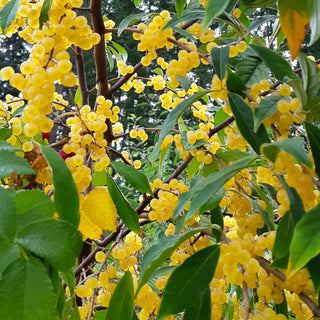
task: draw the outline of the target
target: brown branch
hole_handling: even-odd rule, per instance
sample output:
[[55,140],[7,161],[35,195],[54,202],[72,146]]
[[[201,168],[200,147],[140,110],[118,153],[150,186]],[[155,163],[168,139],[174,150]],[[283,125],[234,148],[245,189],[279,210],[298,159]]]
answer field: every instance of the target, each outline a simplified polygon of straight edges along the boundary
[[82,49],[76,46],[75,49],[75,55],[77,70],[79,82],[80,91],[81,93],[82,105],[85,105],[89,103],[89,97],[87,85],[85,67],[83,53]]

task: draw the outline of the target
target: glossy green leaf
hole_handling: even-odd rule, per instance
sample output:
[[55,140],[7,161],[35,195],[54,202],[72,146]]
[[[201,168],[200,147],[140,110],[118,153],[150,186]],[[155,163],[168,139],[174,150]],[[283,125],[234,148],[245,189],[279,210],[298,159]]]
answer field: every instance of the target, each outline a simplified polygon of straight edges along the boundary
[[286,60],[282,57],[274,52],[272,50],[265,47],[259,46],[254,44],[250,44],[250,46],[258,55],[264,62],[278,80],[282,82],[286,82],[289,79],[298,79],[298,76],[295,74],[287,60]]
[[113,293],[108,307],[108,311],[105,320],[118,320],[131,319],[133,314],[134,306],[134,290],[133,281],[131,273],[127,271],[118,283]]
[[219,79],[221,80],[225,77],[226,69],[227,63],[228,65],[229,51],[230,50],[229,46],[224,46],[226,47],[219,47],[221,48],[216,47],[211,49],[211,59],[216,73]]
[[128,57],[128,53],[127,53],[126,49],[119,44],[113,41],[111,41],[115,48],[119,53],[124,61],[126,61]]
[[184,130],[181,134],[181,142],[183,146],[183,150],[188,151],[190,151],[199,147],[207,143],[208,142],[204,139],[196,140],[198,141],[194,144],[189,144],[187,137],[187,132],[185,131]]
[[116,205],[118,214],[123,221],[126,226],[131,230],[137,233],[141,233],[141,231],[139,223],[139,218],[135,210],[133,209],[128,201],[121,192],[119,188],[112,178],[110,174],[106,172],[107,183],[108,189],[111,196],[113,200],[115,205]]
[[150,279],[157,279],[162,276],[166,275],[173,272],[177,267],[178,266],[164,266],[166,267],[162,267],[155,270],[150,277]]
[[290,249],[289,269],[293,273],[298,270],[304,266],[313,258],[317,256],[320,252],[320,205],[319,205],[307,212],[300,220],[296,225],[294,231]]
[[92,182],[95,188],[96,187],[101,186],[105,186],[107,183],[106,172],[104,169],[103,171],[97,172],[97,171],[93,173]]
[[305,143],[303,139],[298,137],[290,138],[278,142],[274,142],[269,144],[265,144],[262,148],[263,152],[270,161],[275,162],[277,156],[281,150],[285,151],[294,157],[298,162],[303,164],[310,168],[312,164],[305,149]]
[[181,18],[178,17],[178,15],[172,17],[170,21],[167,23],[163,29],[164,30],[166,29],[175,27],[177,24],[194,20],[198,20],[204,18],[205,13],[205,9],[203,8],[191,8],[193,9],[185,10],[184,11]]
[[70,318],[70,320],[81,320],[80,313],[77,305],[75,305],[72,311]]
[[14,201],[8,189],[1,187],[0,188],[0,201],[1,205],[0,216],[0,240],[11,241],[13,240],[15,233],[17,229],[17,209]]
[[66,220],[73,224],[76,227],[78,227],[80,219],[79,206],[79,197],[78,192],[70,171],[65,163],[58,153],[53,149],[48,146],[43,146],[43,144],[40,148],[42,153],[48,162],[51,168],[52,172],[52,176],[54,188],[54,204],[60,219]]
[[199,302],[199,304],[186,309],[183,319],[186,320],[210,320],[211,318],[211,303],[210,288],[207,288],[204,292]]
[[268,134],[264,126],[261,124],[255,133],[254,126],[253,112],[250,107],[241,97],[234,93],[229,93],[229,98],[230,106],[236,121],[238,129],[242,135],[247,141],[251,146],[256,153],[260,155],[260,147],[262,144],[270,142]]
[[320,272],[319,274],[320,266],[320,255],[317,255],[317,256],[313,258],[307,263],[307,267],[312,281],[314,286],[314,291],[315,297],[318,293],[320,288]]
[[65,271],[62,273],[64,281],[68,287],[71,295],[72,296],[74,292],[75,286],[75,275],[72,268],[69,268],[71,269]]
[[208,28],[215,18],[221,14],[227,6],[229,2],[229,0],[209,0],[206,7],[204,19],[202,23],[202,32],[206,32],[204,31]]
[[275,0],[242,0],[242,3],[246,6],[250,8],[265,8],[269,6],[271,6],[277,1]]
[[288,313],[288,306],[286,296],[284,292],[282,291],[283,296],[283,300],[282,303],[278,304],[275,304],[275,310],[277,314],[283,314],[287,319],[289,318]]
[[114,170],[118,172],[118,174],[124,178],[133,188],[144,193],[147,193],[151,195],[153,194],[150,185],[146,176],[140,171],[129,165],[125,164],[121,162],[117,162],[113,161],[111,165]]
[[160,146],[163,141],[177,121],[187,108],[188,108],[195,102],[208,93],[210,91],[204,91],[195,94],[186,99],[177,105],[170,113],[163,124],[161,129],[159,138],[154,148],[153,155],[153,160],[154,158],[155,160],[158,155],[160,150]]
[[268,74],[268,70],[266,66],[262,60],[260,58],[252,56],[244,56],[239,62],[236,67],[235,71],[238,76],[242,79],[247,86],[251,86],[255,83],[257,83],[261,80],[266,78]]
[[26,320],[41,319],[52,320],[54,319],[55,297],[53,291],[53,287],[45,266],[40,261],[40,260],[30,255],[27,260],[20,258],[11,263],[6,269],[0,282],[0,302],[1,318],[8,320]]
[[191,81],[187,78],[182,76],[175,75],[177,76],[175,76],[178,81],[180,86],[186,91],[188,91],[191,85]]
[[79,231],[72,224],[65,220],[43,219],[30,224],[16,234],[16,242],[18,243],[38,256],[47,260],[59,270],[65,271],[72,267],[82,248],[82,237]]
[[15,195],[14,199],[17,209],[18,214],[17,218],[18,224],[18,228],[20,229],[33,222],[37,220],[49,218],[53,216],[55,211],[53,203],[48,195],[43,192],[39,190],[20,190]]
[[300,64],[302,72],[303,85],[304,89],[307,93],[309,99],[310,99],[317,95],[318,92],[320,88],[320,70],[315,62],[310,60],[305,54],[301,53],[300,53],[298,57],[298,60]]
[[15,20],[17,12],[19,8],[20,2],[20,0],[11,0],[5,4],[2,8],[0,12],[0,24],[2,31],[3,35],[4,34],[14,20]]
[[161,239],[148,250],[143,257],[141,265],[140,274],[140,278],[136,294],[137,295],[139,291],[145,283],[147,283],[154,271],[160,267],[171,255],[178,246],[183,242],[188,239],[195,234],[207,229],[211,226],[202,226],[204,227],[195,228],[185,232],[181,234],[170,235]]
[[200,207],[208,201],[212,195],[216,193],[223,185],[239,171],[244,168],[249,166],[257,157],[252,155],[229,166],[223,168],[217,172],[211,174],[205,178],[201,178],[188,192],[181,194],[177,205],[174,211],[173,217],[175,218],[183,211],[185,206],[191,201],[190,206],[185,218],[185,221],[189,220],[196,213]]
[[108,47],[107,45],[105,49],[106,51],[106,56],[109,67],[109,71],[112,72],[114,67],[114,61],[112,53]]
[[135,6],[138,7],[143,0],[134,0]]
[[202,163],[197,160],[195,156],[190,162],[187,169],[188,179],[191,179],[199,170],[200,166]]
[[221,229],[220,230],[216,229],[212,229],[212,232],[215,238],[217,243],[219,243],[221,240],[222,233],[224,232],[224,224],[223,215],[220,207],[218,206],[216,206],[216,207],[210,210],[210,217],[211,223],[216,225],[220,226]]
[[214,245],[198,251],[188,258],[173,272],[168,281],[163,293],[162,302],[158,313],[157,320],[160,320],[169,315],[181,312],[193,306],[199,305],[203,295],[207,290],[212,279],[218,262],[220,251],[219,246]]
[[36,172],[32,170],[27,160],[15,154],[17,151],[21,151],[19,149],[14,147],[10,144],[5,141],[0,141],[0,178],[4,178],[8,176],[14,171],[17,175],[32,175]]
[[228,161],[235,161],[243,159],[251,155],[249,152],[246,152],[242,151],[235,149],[237,150],[231,150],[225,151],[221,153],[219,153],[219,156],[224,159]]
[[98,320],[105,320],[107,313],[108,310],[101,310],[96,312],[95,313],[95,319]]
[[0,128],[0,140],[7,140],[12,134],[12,128]]
[[20,255],[20,249],[18,245],[16,244],[14,244],[10,246],[8,244],[4,245],[3,246],[1,242],[0,249],[0,279],[1,281],[3,271],[13,262],[18,259],[19,259]]
[[274,21],[275,17],[274,15],[265,15],[261,17],[259,17],[253,20],[249,28],[248,29],[248,33],[252,32],[254,30],[262,25],[263,25],[270,21]]
[[316,126],[308,122],[304,123],[307,134],[311,148],[312,153],[315,164],[315,170],[319,178],[320,176],[320,129]]
[[272,253],[274,261],[270,266],[271,268],[286,269],[288,264],[290,249],[290,244],[292,239],[294,227],[293,220],[289,211],[281,219],[277,229],[275,241],[272,249]]
[[309,17],[310,21],[309,25],[311,32],[309,45],[311,45],[313,44],[319,39],[320,35],[320,22],[319,18],[320,14],[320,4],[318,0],[309,0]]
[[175,8],[178,15],[178,18],[181,18],[184,8],[185,5],[187,1],[185,0],[175,0]]
[[46,23],[49,19],[49,15],[52,3],[52,0],[44,0],[41,10],[39,20],[39,28],[41,29],[45,22]]
[[269,118],[274,114],[278,112],[277,105],[278,101],[283,99],[288,101],[289,99],[285,97],[275,94],[271,94],[273,95],[268,96],[261,100],[261,101],[255,108],[253,112],[254,118],[254,131],[256,132],[263,121]]
[[[79,85],[76,91],[76,95],[75,93],[74,100],[75,102],[79,108],[82,106],[82,103],[81,90]],[[107,48],[106,49],[107,51]]]
[[[120,36],[124,29],[130,25],[142,19],[143,18],[147,17],[151,15],[151,13],[147,13],[143,12],[145,13],[141,13],[130,15],[125,18],[120,22],[118,32],[118,36]],[[140,0],[139,3],[143,1],[141,0]],[[137,7],[137,4],[136,5]]]
[[[213,210],[218,206],[224,195],[225,190],[224,187],[222,187],[213,194],[211,198],[200,207],[199,212],[200,214],[204,212]],[[214,224],[216,224],[215,222],[211,221]],[[220,223],[216,223],[218,224]]]
[[245,98],[245,93],[243,92],[247,91],[247,88],[244,81],[243,83],[243,81],[236,72],[234,72],[229,68],[227,68],[227,79],[226,83],[228,91],[231,92],[235,93]]
[[[223,108],[220,108],[216,114],[215,113],[214,122],[215,126],[216,126],[228,119],[230,116],[223,111]],[[223,130],[221,130],[217,133],[219,138],[222,143],[225,143],[226,136],[224,128]]]

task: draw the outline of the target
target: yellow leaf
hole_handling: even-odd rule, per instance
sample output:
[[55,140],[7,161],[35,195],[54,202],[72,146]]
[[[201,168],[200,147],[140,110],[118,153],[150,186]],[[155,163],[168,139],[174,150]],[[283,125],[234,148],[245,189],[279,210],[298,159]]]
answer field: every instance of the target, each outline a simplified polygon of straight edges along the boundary
[[291,52],[291,59],[294,60],[299,53],[301,45],[304,39],[307,27],[309,23],[309,17],[308,13],[309,1],[303,0],[278,0],[278,7],[279,11],[281,28],[283,32],[287,39],[288,44]]

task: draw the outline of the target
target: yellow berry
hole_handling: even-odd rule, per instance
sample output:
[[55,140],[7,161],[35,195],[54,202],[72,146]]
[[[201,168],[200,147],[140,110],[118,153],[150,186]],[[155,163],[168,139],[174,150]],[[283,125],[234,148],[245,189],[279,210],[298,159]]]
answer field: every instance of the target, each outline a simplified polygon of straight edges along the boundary
[[8,67],[2,68],[0,72],[0,75],[3,80],[10,80],[15,73],[13,68],[9,66]]
[[103,262],[105,258],[105,253],[101,252],[103,251],[98,251],[95,255],[95,260],[99,262]]

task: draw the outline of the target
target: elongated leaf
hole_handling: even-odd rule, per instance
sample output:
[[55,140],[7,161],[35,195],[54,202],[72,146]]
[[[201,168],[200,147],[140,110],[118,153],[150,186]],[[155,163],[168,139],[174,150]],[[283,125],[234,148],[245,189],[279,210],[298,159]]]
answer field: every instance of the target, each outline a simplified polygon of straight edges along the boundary
[[178,266],[165,266],[167,267],[162,267],[154,271],[150,277],[150,279],[157,279],[162,276],[166,275],[173,272],[177,267]]
[[139,223],[139,218],[136,212],[131,206],[127,199],[124,197],[119,188],[112,178],[109,173],[106,173],[107,183],[108,189],[116,207],[117,207],[117,211],[120,217],[128,228],[133,231],[137,233],[141,233],[141,231]]
[[51,281],[47,273],[47,269],[37,258],[30,256],[27,260],[20,258],[11,263],[4,272],[2,280],[0,282],[0,302],[1,318],[8,320],[21,320],[44,319],[52,320],[53,319],[55,304],[55,298]]
[[305,150],[304,142],[302,138],[295,137],[293,138],[289,138],[281,141],[268,144],[267,144],[262,147],[263,151],[264,154],[273,162],[275,162],[278,153],[282,150],[288,153],[294,157],[298,162],[302,163],[308,167],[312,167],[312,164]]
[[127,165],[121,162],[112,162],[112,166],[119,174],[121,176],[134,188],[139,191],[146,193],[153,194],[149,183],[146,176],[141,172],[137,170],[133,167],[129,165]]
[[254,130],[256,133],[258,129],[264,120],[269,118],[274,114],[278,112],[277,105],[278,101],[282,99],[289,100],[288,98],[275,94],[271,94],[273,95],[268,96],[261,100],[261,101],[256,107],[253,112],[254,118]]
[[197,141],[195,144],[189,144],[188,141],[187,136],[187,132],[185,131],[184,130],[181,134],[181,142],[183,146],[183,150],[188,151],[195,149],[207,143],[208,142],[204,139],[198,140]]
[[17,175],[32,175],[36,172],[32,170],[27,160],[20,157],[15,153],[20,150],[14,147],[10,144],[5,141],[0,141],[0,178],[4,178],[8,176],[14,171]]
[[216,229],[212,229],[212,232],[215,238],[217,243],[218,243],[221,241],[221,237],[224,230],[224,224],[223,215],[220,207],[218,206],[210,210],[210,217],[211,223],[216,225],[220,226],[220,230]]
[[222,13],[227,6],[229,1],[230,0],[209,0],[207,4],[204,19],[202,25],[202,32],[204,32],[210,25],[216,17]]
[[307,265],[308,270],[310,274],[310,276],[314,285],[314,294],[317,295],[319,291],[320,287],[320,276],[319,272],[320,266],[320,255],[317,255],[317,256],[310,260]]
[[175,8],[179,18],[181,18],[184,8],[185,4],[186,4],[186,0],[175,0]]
[[166,119],[162,127],[158,141],[154,148],[153,155],[153,159],[155,159],[158,155],[160,150],[160,146],[164,139],[168,134],[176,122],[178,118],[182,115],[185,110],[192,105],[195,101],[199,100],[202,96],[206,95],[209,91],[204,91],[195,94],[186,99],[182,102],[177,105],[170,113]]
[[28,224],[41,219],[51,218],[54,214],[55,211],[53,203],[49,197],[43,192],[39,190],[21,190],[16,193],[14,200],[17,207],[18,217],[17,215],[18,227],[20,229],[24,227]]
[[315,96],[316,96],[320,88],[320,70],[315,62],[308,59],[303,53],[299,53],[298,60],[301,66],[303,79],[303,84],[304,88],[307,93],[309,99],[311,99]]
[[184,11],[181,18],[178,17],[178,15],[172,17],[172,19],[167,23],[163,29],[163,30],[174,27],[175,26],[180,23],[194,20],[198,20],[204,18],[205,12],[206,11],[202,8],[191,8],[193,9],[185,10]]
[[288,312],[288,306],[286,296],[284,292],[285,291],[282,291],[283,297],[284,298],[282,303],[278,304],[275,304],[275,310],[277,314],[282,314],[288,319],[289,319]]
[[184,263],[175,270],[170,277],[164,290],[162,301],[158,314],[157,319],[160,320],[169,315],[181,312],[193,306],[199,305],[200,302],[205,291],[207,291],[214,274],[216,266],[218,262],[220,251],[219,246],[213,245],[199,251],[184,261]]
[[298,79],[298,77],[293,71],[289,63],[283,58],[279,55],[275,53],[271,50],[270,49],[253,44],[250,44],[250,46],[258,55],[264,62],[278,80],[282,82],[286,82],[287,79]]
[[211,196],[217,192],[223,185],[239,171],[244,168],[250,165],[257,157],[252,155],[229,166],[223,168],[217,172],[211,174],[205,178],[200,179],[188,192],[183,193],[180,197],[177,205],[174,211],[174,218],[176,218],[183,210],[190,200],[191,203],[185,219],[185,222],[192,217],[198,210],[201,206],[209,200]]
[[2,33],[5,33],[8,28],[14,20],[16,16],[20,4],[20,0],[11,0],[5,4],[2,8],[0,12],[0,24],[2,31]]
[[9,138],[12,134],[12,129],[10,128],[0,128],[0,140],[5,140]]
[[245,82],[247,86],[251,86],[255,83],[257,83],[261,80],[266,78],[268,74],[268,70],[266,66],[262,60],[260,58],[252,56],[244,56],[241,61],[237,64],[236,69],[236,74]]
[[200,300],[199,304],[186,309],[183,319],[186,320],[210,320],[211,318],[211,303],[210,288],[207,288],[204,292]]
[[278,0],[278,7],[280,18],[281,29],[286,37],[291,52],[292,60],[293,60],[297,57],[300,50],[300,47],[304,39],[306,33],[306,29],[309,23],[309,1],[303,0]]
[[[74,99],[75,102],[79,108],[82,106],[82,100],[80,86],[78,86]],[[107,48],[106,49],[107,51]]]
[[293,236],[290,249],[290,253],[289,266],[291,273],[293,273],[305,265],[313,258],[317,256],[320,252],[320,205],[319,205],[307,212],[296,225]]
[[315,164],[315,170],[319,178],[320,176],[320,129],[316,126],[308,122],[304,123],[308,137],[310,143],[311,149]]
[[278,226],[275,241],[272,250],[272,254],[275,261],[269,266],[272,268],[286,269],[288,264],[289,257],[290,251],[290,246],[293,234],[294,228],[293,220],[289,211],[282,218]]
[[106,55],[109,67],[110,72],[112,72],[112,71],[114,67],[114,60],[112,54],[112,53],[108,47],[106,45]]
[[175,76],[178,81],[180,86],[185,90],[188,91],[191,85],[191,81],[187,78],[182,76],[175,75],[177,76]]
[[262,144],[270,142],[270,140],[265,127],[261,124],[256,132],[254,130],[254,124],[253,113],[250,107],[241,97],[234,93],[229,93],[229,98],[230,106],[236,121],[238,129],[242,135],[247,141],[251,146],[256,153],[260,155],[260,147]]
[[126,49],[119,44],[113,41],[112,42],[112,43],[117,51],[118,51],[121,56],[124,62],[125,61],[126,61],[128,57],[128,53],[127,53]]
[[230,50],[229,46],[225,46],[227,47],[213,48],[211,50],[211,59],[216,73],[219,79],[221,80],[224,78],[228,61],[229,55],[229,50]]
[[143,0],[134,0],[135,6],[138,7]]
[[42,28],[43,24],[47,22],[49,19],[49,15],[52,3],[52,0],[44,0],[41,10],[41,11],[39,19],[39,25],[40,29]]
[[0,279],[1,281],[3,271],[13,262],[18,259],[19,259],[20,255],[20,249],[18,245],[16,244],[14,244],[10,246],[8,244],[4,245],[3,246],[1,242],[0,249]]
[[77,305],[75,305],[72,311],[70,318],[70,320],[81,320],[80,313]]
[[309,5],[310,3],[309,9],[310,27],[311,33],[309,46],[310,45],[314,44],[319,38],[320,36],[320,23],[319,19],[320,13],[320,4],[318,0],[309,0]]
[[139,291],[142,287],[148,281],[150,277],[156,269],[160,267],[171,255],[178,246],[183,242],[195,234],[210,228],[210,226],[202,226],[204,227],[195,228],[178,235],[170,235],[163,238],[157,243],[150,248],[148,250],[143,257],[141,265],[140,274],[140,278],[136,294],[137,295]]
[[58,153],[53,149],[48,146],[43,146],[43,144],[40,148],[42,153],[48,162],[51,168],[52,172],[53,181],[54,189],[54,204],[57,211],[61,219],[69,221],[71,223],[77,228],[79,224],[80,219],[79,206],[79,199],[78,192],[70,171],[65,163]]
[[229,68],[227,68],[227,79],[226,83],[228,91],[231,92],[235,93],[245,98],[245,93],[244,93],[247,89],[246,85],[236,72],[234,72]]
[[62,273],[63,277],[64,280],[69,289],[71,296],[73,295],[75,287],[75,275],[72,268],[69,268],[71,269],[65,271]]
[[249,33],[254,30],[258,27],[270,21],[274,21],[275,17],[274,15],[264,15],[266,16],[258,17],[258,18],[253,20],[253,21],[248,29],[248,33]]
[[[142,19],[143,18],[147,17],[151,15],[151,13],[140,13],[136,14],[130,15],[125,18],[120,22],[118,32],[118,36],[120,36],[124,29],[130,25]],[[142,2],[142,0],[139,1]]]
[[81,251],[82,245],[82,237],[79,231],[70,223],[64,220],[42,219],[28,225],[17,233],[16,238],[16,242],[40,257],[44,258],[59,269],[63,271],[67,270],[73,266],[77,257]]
[[107,315],[105,320],[118,320],[131,319],[132,317],[134,306],[134,289],[132,277],[131,273],[128,270],[123,277],[119,281],[112,295],[109,305]]
[[17,211],[15,203],[8,189],[6,189],[2,187],[0,187],[0,201],[1,205],[0,216],[0,240],[11,241],[13,240],[17,227]]

